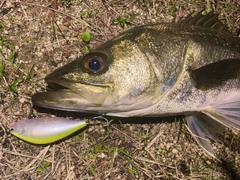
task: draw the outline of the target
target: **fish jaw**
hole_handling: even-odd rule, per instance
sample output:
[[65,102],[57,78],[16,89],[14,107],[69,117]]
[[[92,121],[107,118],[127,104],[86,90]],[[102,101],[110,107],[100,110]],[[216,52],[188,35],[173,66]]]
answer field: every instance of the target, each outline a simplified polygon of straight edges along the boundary
[[157,91],[151,96],[143,96],[138,98],[138,99],[126,97],[121,99],[121,101],[115,101],[112,96],[107,96],[105,100],[102,104],[97,104],[93,103],[74,92],[68,89],[61,89],[63,90],[45,92],[37,93],[32,96],[32,101],[34,105],[46,108],[62,110],[67,111],[71,111],[89,113],[100,114],[104,114],[112,116],[122,117],[139,116],[153,106],[158,102],[158,96],[159,92]]
[[37,93],[32,96],[32,101],[34,105],[46,108],[62,110],[69,111],[74,111],[83,112],[83,110],[81,111],[82,106],[88,109],[85,112],[89,110],[91,113],[91,109],[98,107],[105,103],[108,96],[112,94],[113,84],[109,83],[102,84],[96,83],[86,83],[78,81],[75,81],[68,77],[63,74],[58,74],[58,70],[56,74],[55,72],[45,78],[46,83],[48,84],[52,91]]
[[[68,89],[62,89],[62,90],[37,93],[32,96],[32,101],[34,105],[46,108],[62,110],[67,111],[86,112],[93,113],[98,113],[96,110],[97,107],[102,107],[98,104],[89,102],[89,100],[84,98],[76,93]],[[101,108],[98,110],[101,115]],[[99,104],[100,100],[98,98],[97,101]],[[82,107],[86,108],[84,109],[80,108]]]
[[[103,84],[95,83],[87,83],[75,82],[67,79],[47,78],[46,77],[46,82],[53,85],[56,84],[61,86],[71,92],[76,94],[81,97],[81,98],[86,100],[93,104],[98,105],[99,105],[103,104],[106,99],[112,92],[113,88],[113,84],[109,83],[101,83]],[[56,91],[56,92],[59,91],[59,93],[55,95],[60,95],[66,92],[61,89]],[[49,97],[50,99],[54,98],[53,99],[56,97]],[[69,97],[70,99],[71,97],[72,93]]]

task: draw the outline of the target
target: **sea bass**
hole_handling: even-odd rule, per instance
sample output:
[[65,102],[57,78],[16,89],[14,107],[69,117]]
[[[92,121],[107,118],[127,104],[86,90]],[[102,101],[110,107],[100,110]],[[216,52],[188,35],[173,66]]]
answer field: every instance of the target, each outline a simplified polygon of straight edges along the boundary
[[190,16],[179,23],[147,25],[134,28],[121,34],[82,57],[56,70],[46,77],[46,81],[53,91],[37,93],[33,95],[32,100],[34,105],[61,110],[94,113],[120,117],[141,116],[154,116],[162,117],[166,116],[185,115],[189,131],[200,146],[209,154],[214,157],[214,152],[208,138],[219,142],[218,134],[222,134],[226,127],[233,129],[240,130],[240,38],[229,33],[226,28],[218,19],[217,15],[210,13],[204,16],[200,13],[194,17]]

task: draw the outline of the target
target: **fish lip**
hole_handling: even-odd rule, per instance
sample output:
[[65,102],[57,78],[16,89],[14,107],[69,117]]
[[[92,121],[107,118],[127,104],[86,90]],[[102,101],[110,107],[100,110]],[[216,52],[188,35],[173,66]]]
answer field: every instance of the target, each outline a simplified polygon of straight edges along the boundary
[[111,84],[84,83],[70,81],[65,79],[53,78],[49,79],[49,77],[46,82],[50,90],[51,91],[37,93],[32,96],[32,101],[34,105],[41,107],[61,110],[85,112],[84,110],[94,113],[93,109],[98,107],[102,105],[109,95],[112,90]]
[[[34,106],[43,107],[43,108],[59,110],[64,111],[68,111],[86,113],[101,115],[106,113],[104,109],[97,105],[88,101],[72,91],[68,89],[61,89],[63,90],[45,92],[41,92],[37,93],[32,96],[32,102]],[[60,92],[63,97],[58,99],[59,95]],[[50,98],[48,97],[52,98],[54,99],[48,99]],[[67,99],[70,97],[72,99]],[[71,101],[74,103],[72,105]],[[77,100],[74,102],[74,99]]]
[[113,85],[107,84],[93,83],[89,83],[78,81],[72,81],[67,79],[61,78],[46,78],[45,81],[47,84],[50,90],[57,91],[63,89],[67,89],[78,94],[74,88],[71,88],[73,84],[79,84],[87,86],[93,86],[97,87],[95,86],[107,87],[111,87]]
[[64,98],[57,99],[57,96],[58,98],[60,94],[63,95],[68,93],[75,97],[78,97],[80,101],[81,100],[83,107],[85,103],[86,105],[86,101],[84,104],[84,99],[82,98],[72,91],[68,89],[62,89],[60,90],[52,91],[35,93],[32,97],[32,99],[33,105],[46,108],[62,110],[71,111],[78,111],[79,109],[74,110],[72,105],[71,107],[65,106],[63,105],[64,99]]
[[67,89],[72,90],[67,86],[71,83],[75,83],[77,82],[67,80],[63,78],[52,78],[48,76],[45,79],[45,83],[46,81],[47,85],[50,90],[57,91],[63,89]]

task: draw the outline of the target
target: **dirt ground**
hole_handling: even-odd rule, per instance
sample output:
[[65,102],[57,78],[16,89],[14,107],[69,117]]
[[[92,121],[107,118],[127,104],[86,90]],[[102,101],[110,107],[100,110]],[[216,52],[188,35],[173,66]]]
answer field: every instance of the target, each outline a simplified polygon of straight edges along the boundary
[[[114,119],[113,123],[108,127],[94,122],[88,127],[56,143],[48,145],[33,145],[11,136],[7,127],[12,123],[28,117],[31,105],[31,96],[36,92],[46,91],[44,77],[55,69],[85,54],[87,50],[95,48],[120,33],[135,26],[160,22],[175,22],[191,13],[196,13],[204,9],[220,13],[220,18],[228,27],[233,34],[237,34],[240,24],[240,2],[236,0],[164,0],[160,1],[154,0],[44,0],[37,1],[33,0],[2,0],[0,4],[0,115],[1,122],[0,135],[0,179],[38,180],[42,179],[57,180],[64,179],[68,180],[75,179],[230,179],[240,179],[240,134],[235,132],[227,132],[221,145],[215,145],[216,151],[216,156],[221,162],[206,155],[196,143],[181,122],[181,118],[151,118],[140,119],[136,118],[126,119],[108,117],[109,120]],[[90,115],[35,108],[33,112],[36,117],[62,116],[72,118],[86,118]],[[89,43],[84,42],[81,37],[84,32],[90,32],[91,39]],[[118,23],[122,23],[123,27]]]

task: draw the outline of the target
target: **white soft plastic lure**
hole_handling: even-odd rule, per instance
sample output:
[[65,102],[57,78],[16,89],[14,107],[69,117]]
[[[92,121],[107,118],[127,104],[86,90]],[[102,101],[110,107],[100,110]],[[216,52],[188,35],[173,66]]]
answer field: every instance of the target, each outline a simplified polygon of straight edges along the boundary
[[55,117],[49,117],[45,118],[39,118],[27,119],[21,120],[15,123],[10,126],[11,131],[11,134],[21,139],[34,144],[48,144],[59,140],[66,137],[75,132],[87,126],[87,122],[84,120],[70,120],[65,118]]

